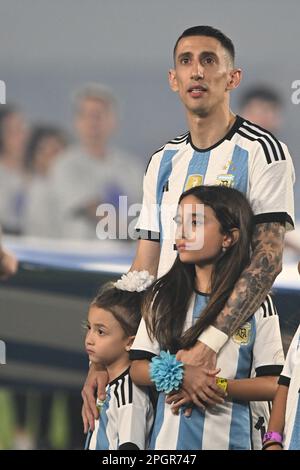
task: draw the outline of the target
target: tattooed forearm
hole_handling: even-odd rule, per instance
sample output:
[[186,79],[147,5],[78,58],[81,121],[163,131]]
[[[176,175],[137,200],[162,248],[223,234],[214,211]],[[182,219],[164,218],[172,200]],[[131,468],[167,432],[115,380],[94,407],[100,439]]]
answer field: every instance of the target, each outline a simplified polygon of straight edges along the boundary
[[255,229],[252,242],[253,251],[250,264],[248,268],[244,270],[240,278],[237,282],[224,308],[216,320],[215,326],[228,335],[232,335],[241,324],[252,314],[257,310],[265,298],[282,268],[282,257],[285,229],[280,223],[270,223],[258,224]]

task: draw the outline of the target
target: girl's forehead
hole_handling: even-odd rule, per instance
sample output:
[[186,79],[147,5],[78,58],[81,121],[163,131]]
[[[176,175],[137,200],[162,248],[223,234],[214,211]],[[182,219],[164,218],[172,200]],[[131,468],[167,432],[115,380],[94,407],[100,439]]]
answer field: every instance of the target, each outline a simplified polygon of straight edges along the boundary
[[191,204],[202,204],[202,201],[194,195],[192,194],[186,196],[181,200],[180,205]]
[[88,316],[91,321],[95,322],[99,321],[103,321],[110,322],[114,320],[114,317],[112,313],[108,310],[102,308],[95,305],[92,305],[89,310]]
[[207,206],[204,205],[201,200],[200,200],[196,197],[192,195],[190,195],[183,198],[178,207],[179,211],[190,212],[203,213]]

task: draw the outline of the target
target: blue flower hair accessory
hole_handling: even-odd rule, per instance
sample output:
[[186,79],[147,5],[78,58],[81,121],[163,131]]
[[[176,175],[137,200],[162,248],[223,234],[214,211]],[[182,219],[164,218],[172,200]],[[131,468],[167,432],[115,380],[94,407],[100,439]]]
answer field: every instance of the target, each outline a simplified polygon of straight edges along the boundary
[[157,391],[162,391],[167,394],[174,390],[177,390],[181,387],[183,380],[184,371],[182,362],[177,360],[175,355],[171,355],[169,351],[161,351],[160,355],[153,358],[150,365],[150,375],[151,379],[155,384]]

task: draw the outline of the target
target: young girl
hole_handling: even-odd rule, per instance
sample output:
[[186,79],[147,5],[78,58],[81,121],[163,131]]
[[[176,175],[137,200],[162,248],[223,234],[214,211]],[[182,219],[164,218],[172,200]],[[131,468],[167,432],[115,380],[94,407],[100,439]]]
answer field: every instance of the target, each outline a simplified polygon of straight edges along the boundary
[[[294,336],[290,346],[288,352],[283,370],[278,382],[279,386],[275,398],[267,432],[264,437],[263,442],[263,450],[279,450],[283,449],[290,450],[300,450],[300,325]],[[300,262],[297,269],[300,275]]]
[[[153,410],[146,387],[140,388],[133,384],[129,374],[130,363],[129,358],[129,352],[140,321],[141,303],[141,292],[153,281],[146,271],[139,273],[135,272],[125,275],[117,283],[105,285],[92,303],[89,309],[85,345],[90,361],[106,368],[108,375],[108,385],[106,389],[106,400],[98,403],[100,414],[99,419],[95,423],[95,428],[93,432],[89,431],[85,448],[96,450],[118,449],[127,450],[145,449],[153,420]],[[127,289],[133,290],[130,293]]]
[[182,407],[178,415],[172,414],[172,406],[166,402],[166,395],[172,390],[181,390],[172,396],[173,403],[186,403],[181,394],[188,382],[192,382],[198,372],[196,367],[183,364],[167,352],[175,353],[180,349],[188,349],[194,345],[200,333],[212,323],[222,309],[243,269],[248,265],[249,261],[253,214],[245,197],[237,190],[220,186],[199,186],[191,189],[182,194],[179,201],[179,209],[175,221],[177,225],[176,240],[178,256],[171,270],[150,287],[143,308],[143,317],[130,353],[132,361],[131,376],[137,385],[155,385],[160,392],[150,447],[156,449],[251,449],[251,415],[249,405],[249,400],[272,400],[276,391],[276,378],[282,370],[283,354],[278,318],[269,296],[259,309],[232,336],[219,353],[217,360],[217,370],[206,373],[213,377],[221,371],[222,378],[213,379],[227,394],[225,400],[216,396],[216,405],[203,410],[203,402],[211,403],[203,390],[192,401],[200,406],[194,407],[190,417],[186,417]]

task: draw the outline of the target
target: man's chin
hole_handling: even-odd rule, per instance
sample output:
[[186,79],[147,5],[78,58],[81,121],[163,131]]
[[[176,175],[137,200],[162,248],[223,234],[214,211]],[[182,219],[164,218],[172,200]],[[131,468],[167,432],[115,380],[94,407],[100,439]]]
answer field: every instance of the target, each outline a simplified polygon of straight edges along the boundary
[[209,116],[209,109],[206,107],[196,107],[195,109],[194,107],[193,113],[197,116],[201,118],[205,118]]

